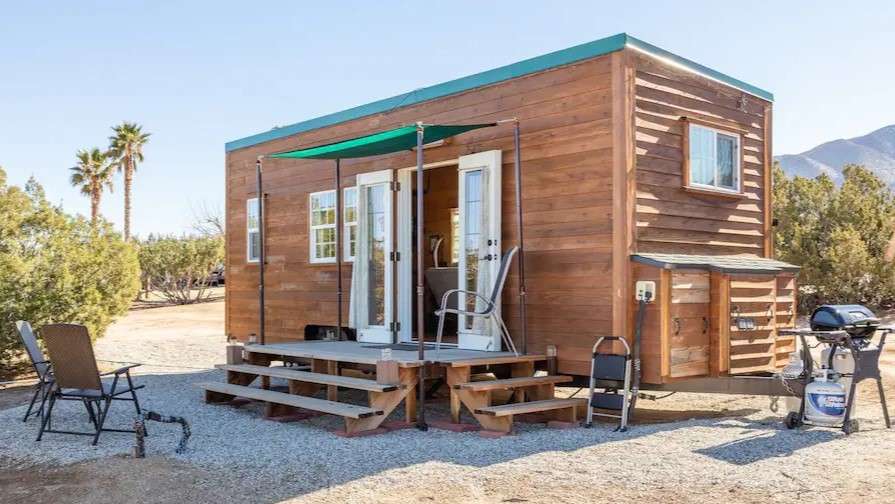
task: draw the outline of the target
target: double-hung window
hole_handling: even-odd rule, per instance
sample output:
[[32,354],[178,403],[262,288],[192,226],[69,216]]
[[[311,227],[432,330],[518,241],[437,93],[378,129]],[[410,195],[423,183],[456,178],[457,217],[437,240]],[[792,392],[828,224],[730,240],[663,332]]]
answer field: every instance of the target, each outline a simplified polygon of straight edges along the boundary
[[247,262],[259,262],[261,253],[260,228],[260,224],[258,204],[258,198],[249,198],[246,203],[246,229],[247,245],[246,252]]
[[324,263],[335,262],[336,250],[336,200],[335,191],[324,191],[311,194],[309,203],[310,219],[310,263]]
[[[310,194],[309,200],[310,220],[310,263],[331,263],[336,261],[336,236],[337,230],[335,210],[336,206],[336,200],[335,191],[330,190]],[[355,255],[357,238],[357,188],[352,187],[343,189],[342,235],[343,259],[347,262],[353,261]]]
[[343,224],[344,228],[343,235],[343,259],[348,262],[354,261],[357,243],[358,205],[358,192],[357,187],[350,187],[343,190]]
[[741,138],[739,134],[725,131],[687,121],[686,132],[689,150],[685,153],[687,161],[685,165],[687,186],[698,189],[737,193],[741,192]]

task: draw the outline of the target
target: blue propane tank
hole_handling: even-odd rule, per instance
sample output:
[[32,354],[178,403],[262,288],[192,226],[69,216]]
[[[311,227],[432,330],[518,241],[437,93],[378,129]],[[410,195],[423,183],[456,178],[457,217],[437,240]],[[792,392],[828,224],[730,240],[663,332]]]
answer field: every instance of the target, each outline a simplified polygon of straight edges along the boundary
[[825,426],[834,426],[841,425],[844,420],[846,401],[846,389],[839,383],[830,378],[835,372],[826,368],[817,370],[813,381],[806,386],[805,391],[806,402],[805,409],[805,419],[812,423]]

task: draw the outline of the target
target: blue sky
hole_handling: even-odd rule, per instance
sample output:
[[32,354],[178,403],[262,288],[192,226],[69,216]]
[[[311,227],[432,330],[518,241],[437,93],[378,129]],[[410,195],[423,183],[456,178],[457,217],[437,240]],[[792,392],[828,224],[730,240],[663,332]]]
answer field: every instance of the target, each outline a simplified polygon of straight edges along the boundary
[[[45,186],[49,197],[73,212],[88,213],[89,201],[68,185],[68,172],[78,148],[106,145],[111,126],[123,120],[140,122],[153,135],[136,178],[133,221],[135,233],[188,231],[195,207],[223,207],[224,142],[251,134],[621,32],[629,34],[775,93],[774,154],[801,152],[825,140],[856,136],[895,122],[895,65],[890,64],[895,53],[895,4],[888,2],[575,2],[474,1],[436,2],[297,2],[158,1],[82,2],[4,2],[0,16],[0,161],[12,183],[21,184],[32,174]],[[123,208],[120,176],[114,194],[104,196],[101,212],[120,226]]]

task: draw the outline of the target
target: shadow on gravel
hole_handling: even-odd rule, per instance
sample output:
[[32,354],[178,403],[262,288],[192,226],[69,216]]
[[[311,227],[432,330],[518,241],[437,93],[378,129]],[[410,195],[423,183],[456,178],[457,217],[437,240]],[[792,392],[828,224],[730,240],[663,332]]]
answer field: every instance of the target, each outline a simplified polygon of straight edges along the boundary
[[[767,418],[762,420],[739,422],[735,425],[727,425],[720,423],[716,427],[740,429],[744,431],[744,437],[730,442],[707,448],[696,450],[694,452],[736,465],[744,465],[773,458],[784,457],[791,455],[798,450],[822,443],[828,442],[843,436],[841,432],[828,429],[816,428],[806,428],[791,431],[786,429],[778,418]],[[769,433],[768,428],[778,429]]]
[[[658,423],[655,412],[624,433],[613,432],[613,424],[597,424],[591,429],[550,430],[539,424],[519,424],[518,434],[500,439],[484,439],[476,433],[457,433],[434,429],[422,433],[414,429],[395,430],[382,435],[345,439],[329,432],[345,426],[337,416],[319,416],[293,423],[278,423],[263,418],[261,404],[251,403],[239,407],[205,404],[203,392],[195,384],[205,381],[224,382],[225,374],[217,370],[191,373],[137,375],[135,381],[145,386],[139,397],[145,409],[188,419],[193,433],[186,454],[173,454],[181,433],[177,425],[149,424],[151,435],[146,441],[148,455],[190,463],[226,476],[229,481],[254,481],[263,489],[253,502],[276,502],[394,469],[432,462],[468,467],[486,467],[546,452],[570,452],[602,444],[616,443],[686,428],[738,428],[745,431],[739,440],[695,452],[734,464],[746,464],[773,457],[785,456],[798,449],[835,438],[837,434],[827,431],[786,432],[776,417],[763,422],[730,418],[732,414],[753,414],[754,409],[728,411],[724,418],[703,418],[682,422]],[[37,421],[21,422],[24,406],[0,411],[0,458],[57,466],[89,460],[116,458],[115,463],[137,475],[143,461],[130,458],[135,436],[122,433],[103,433],[98,447],[91,447],[86,438],[53,434],[36,443]],[[60,403],[53,427],[81,430],[88,426],[82,405]],[[111,408],[107,425],[122,428],[132,426],[135,411],[130,403],[120,401]],[[428,418],[449,417],[449,400],[429,402]],[[365,405],[365,396],[342,392],[339,400]],[[398,407],[390,420],[403,420],[403,407]],[[463,421],[475,422],[468,415]]]

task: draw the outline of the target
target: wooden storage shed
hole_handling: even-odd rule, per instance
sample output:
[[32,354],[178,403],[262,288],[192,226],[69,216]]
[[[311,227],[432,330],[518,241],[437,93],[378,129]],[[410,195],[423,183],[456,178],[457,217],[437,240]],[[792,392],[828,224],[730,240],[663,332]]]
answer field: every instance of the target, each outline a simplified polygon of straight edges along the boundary
[[[501,311],[514,339],[523,332],[519,304],[525,301],[526,354],[555,355],[559,374],[587,376],[593,342],[601,335],[633,337],[636,317],[635,281],[656,281],[656,298],[648,307],[642,331],[643,382],[666,385],[687,379],[775,370],[793,347],[793,339],[778,337],[777,328],[794,324],[796,267],[772,259],[770,191],[772,94],[625,34],[621,34],[233,141],[226,144],[227,260],[226,332],[240,341],[256,340],[262,331],[267,345],[333,336],[339,313],[344,313],[358,342],[396,344],[415,342],[414,297],[414,151],[341,161],[340,198],[335,196],[331,161],[264,158],[263,221],[257,211],[256,161],[262,156],[337,142],[420,122],[437,124],[482,123],[511,119],[519,126],[521,150],[515,150],[512,127],[483,128],[425,146],[425,242],[431,247],[423,262],[427,275],[426,328],[431,326],[439,284],[472,286],[486,296],[491,285],[475,281],[466,251],[472,242],[490,260],[520,242],[515,212],[520,203],[524,241],[525,295],[520,297],[518,270],[512,269],[502,297]],[[453,329],[457,349],[502,350],[491,329],[461,322]],[[266,276],[263,327],[259,325],[258,275],[262,230]],[[336,254],[345,258],[341,281],[349,295],[338,302]],[[362,267],[351,262],[361,246],[373,249]],[[364,278],[365,292],[350,291],[356,278]],[[514,158],[520,155],[521,179],[514,180]],[[358,233],[358,213],[371,228]],[[521,185],[521,201],[516,202],[515,184]]]

